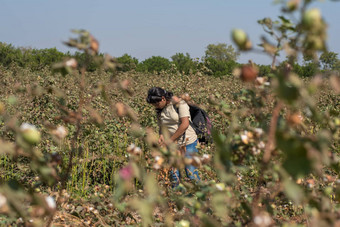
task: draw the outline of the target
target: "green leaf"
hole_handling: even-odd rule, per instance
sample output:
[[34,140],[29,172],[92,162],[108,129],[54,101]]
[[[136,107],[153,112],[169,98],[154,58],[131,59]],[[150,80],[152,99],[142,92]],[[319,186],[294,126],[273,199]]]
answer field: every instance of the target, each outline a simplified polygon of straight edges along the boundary
[[228,214],[228,210],[227,205],[228,205],[227,196],[226,197],[225,193],[215,193],[212,198],[212,206],[214,210],[214,214],[219,217],[223,219],[226,218],[226,214]]
[[156,176],[153,174],[149,174],[146,176],[145,183],[145,189],[148,195],[148,196],[152,201],[156,199],[159,194],[158,185],[156,180]]
[[137,199],[133,199],[130,203],[131,207],[137,210],[137,212],[141,215],[143,223],[143,226],[151,226],[152,224],[152,217],[153,207],[147,200]]
[[217,149],[218,153],[219,154],[215,156],[215,161],[220,162],[225,166],[227,170],[229,170],[232,164],[230,159],[231,155],[230,149],[229,145],[226,144],[226,136],[215,131],[213,131],[213,139]]
[[285,23],[289,23],[290,25],[291,21],[283,16],[279,16],[279,20],[280,18],[282,22]]
[[307,150],[304,145],[305,141],[301,138],[297,137],[286,138],[288,134],[281,133],[277,133],[277,145],[279,149],[283,151],[286,157],[283,163],[283,167],[288,173],[296,179],[304,176],[308,174],[312,171],[312,164],[307,155]]
[[278,89],[278,94],[283,101],[284,99],[287,103],[291,104],[296,101],[299,97],[299,91],[297,87],[289,83],[285,82],[281,82]]
[[207,216],[208,215],[203,215],[201,218],[202,223],[201,224],[202,227],[216,227],[221,226],[221,224],[211,217]]
[[294,182],[292,180],[286,179],[284,182],[284,191],[288,198],[292,199],[295,203],[296,204],[301,204],[301,203],[303,200],[305,195],[304,194],[303,190]]

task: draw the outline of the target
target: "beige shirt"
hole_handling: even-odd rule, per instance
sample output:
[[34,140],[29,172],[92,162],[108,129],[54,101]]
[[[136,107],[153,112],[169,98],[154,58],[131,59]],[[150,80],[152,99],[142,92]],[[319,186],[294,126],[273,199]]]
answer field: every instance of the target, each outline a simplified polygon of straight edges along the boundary
[[[181,100],[176,106],[178,107],[179,113],[177,113],[173,105],[173,103],[168,104],[166,107],[164,107],[160,115],[160,121],[161,125],[168,129],[171,137],[174,133],[175,133],[181,123],[179,118],[188,117],[191,122],[189,107],[187,103],[185,101]],[[184,140],[184,135],[180,136],[177,140],[178,144],[181,145],[188,145],[196,141],[197,140],[197,136],[193,128],[189,125],[185,133],[185,138]]]

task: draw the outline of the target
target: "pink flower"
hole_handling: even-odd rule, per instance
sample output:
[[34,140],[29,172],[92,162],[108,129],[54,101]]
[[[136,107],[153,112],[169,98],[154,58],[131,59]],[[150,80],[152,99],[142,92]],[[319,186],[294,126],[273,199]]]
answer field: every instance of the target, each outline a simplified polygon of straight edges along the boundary
[[129,166],[126,166],[119,171],[119,173],[120,177],[124,180],[130,180],[132,178],[133,174],[133,170],[131,166],[132,165],[127,165]]

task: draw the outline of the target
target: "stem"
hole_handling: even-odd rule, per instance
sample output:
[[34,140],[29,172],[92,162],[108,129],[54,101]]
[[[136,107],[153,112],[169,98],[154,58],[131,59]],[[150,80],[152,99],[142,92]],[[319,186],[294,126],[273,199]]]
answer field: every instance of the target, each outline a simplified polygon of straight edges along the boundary
[[283,105],[282,101],[278,101],[273,111],[273,114],[271,120],[270,126],[268,140],[265,149],[263,158],[263,162],[266,163],[270,160],[271,154],[272,151],[275,144],[275,134],[277,126],[277,123],[279,115],[280,112],[283,107]]
[[[56,204],[57,209],[60,205],[62,196],[62,193],[66,186],[67,180],[69,176],[72,169],[73,164],[73,160],[74,154],[78,151],[78,147],[77,143],[81,128],[81,123],[82,117],[78,117],[76,121],[76,131],[71,141],[71,150],[69,153],[69,160],[68,165],[66,171],[61,180],[61,185],[56,203]],[[83,96],[84,98],[85,82],[85,68],[81,69],[80,91],[79,105],[78,107],[77,114],[82,115],[82,110],[84,102]],[[53,213],[52,213],[46,224],[46,227],[50,226],[53,220],[55,212]]]

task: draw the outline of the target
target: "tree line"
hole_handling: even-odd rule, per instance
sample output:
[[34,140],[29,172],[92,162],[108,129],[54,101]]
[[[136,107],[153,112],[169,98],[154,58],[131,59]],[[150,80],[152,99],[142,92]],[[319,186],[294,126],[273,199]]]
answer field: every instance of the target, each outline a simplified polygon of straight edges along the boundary
[[[133,70],[139,72],[159,73],[165,71],[179,72],[185,74],[193,74],[199,71],[208,75],[219,76],[231,75],[234,69],[241,65],[237,60],[240,54],[234,49],[232,45],[228,45],[224,43],[210,44],[206,47],[205,54],[201,59],[197,58],[192,58],[189,53],[175,53],[170,59],[159,56],[153,56],[142,61],[128,54],[125,54],[116,58],[117,63],[117,70],[125,72]],[[80,65],[87,64],[87,70],[93,72],[100,68],[100,62],[93,61],[90,56],[80,52],[71,53],[69,52],[64,53],[59,51],[55,48],[38,49],[15,47],[13,45],[0,42],[0,64],[5,67],[9,67],[12,65],[16,65],[36,71],[46,67],[51,67],[55,62],[59,62],[69,58],[75,58]],[[340,71],[340,61],[338,58],[338,53],[327,51],[320,54],[318,61],[304,56],[302,63],[295,63],[292,67],[297,74],[303,77],[307,77],[312,76],[319,71]],[[268,75],[271,71],[270,65],[257,65],[259,69],[259,76]],[[280,64],[284,65],[285,61]],[[104,56],[102,53],[100,56]]]

